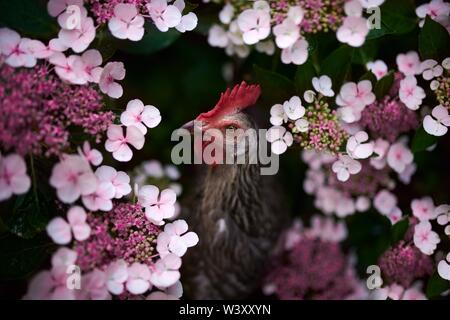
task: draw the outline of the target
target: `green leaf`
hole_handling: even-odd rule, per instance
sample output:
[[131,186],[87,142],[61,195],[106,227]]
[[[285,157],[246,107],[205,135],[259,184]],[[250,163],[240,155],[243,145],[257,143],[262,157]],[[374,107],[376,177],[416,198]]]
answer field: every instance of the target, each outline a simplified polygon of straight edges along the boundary
[[152,24],[146,22],[145,33],[144,37],[138,42],[127,41],[125,40],[119,41],[119,46],[120,50],[131,54],[148,55],[166,48],[172,44],[180,37],[181,33],[174,29],[170,29],[169,31],[165,32],[161,32]]
[[436,271],[430,278],[428,281],[426,289],[426,296],[431,299],[432,298],[436,298],[440,296],[440,294],[450,289],[450,281],[448,281],[439,276],[439,275]]
[[437,143],[438,139],[438,137],[429,134],[425,131],[423,127],[420,127],[416,132],[415,136],[413,137],[412,144],[412,152],[417,153],[415,152],[420,152],[424,151],[428,148]]
[[11,215],[7,216],[5,220],[5,224],[11,233],[26,239],[30,239],[40,232],[44,230],[49,220],[50,205],[45,198],[38,190],[36,195],[33,190],[31,190],[24,195],[17,196]]
[[333,81],[333,88],[335,89],[335,93],[339,89],[342,83],[350,71],[352,58],[354,52],[353,48],[346,45],[342,45],[337,49],[330,54],[323,62],[321,70],[321,75],[328,75]]
[[431,19],[429,16],[427,16],[424,25],[419,34],[419,51],[421,56],[423,60],[428,59],[434,59],[439,61],[449,55],[450,47],[450,38],[449,34],[445,28],[440,24]]
[[295,75],[294,82],[296,87],[297,93],[301,95],[301,94],[307,90],[312,89],[312,78],[316,76],[316,74],[315,69],[311,60],[312,59],[308,59],[307,62],[302,65],[298,66]]
[[393,244],[394,244],[403,239],[408,229],[409,225],[409,221],[408,217],[407,217],[403,219],[394,224],[391,229],[391,240]]
[[386,96],[389,92],[394,82],[395,77],[393,72],[389,72],[389,73],[379,80],[377,82],[375,86],[375,90],[374,91],[377,98],[377,99],[381,99]]
[[49,16],[47,12],[46,5],[47,1],[31,0],[17,0],[13,1],[9,0],[0,0],[0,26],[6,26],[21,33],[21,36],[27,36],[35,38],[49,39],[55,37],[59,29],[55,19]]
[[264,69],[254,64],[254,70],[256,78],[256,82],[261,86],[262,92],[262,97],[266,103],[270,104],[281,103],[286,100],[295,95],[295,85],[291,80],[284,76],[275,72]]
[[[399,35],[407,33],[411,31],[416,27],[417,19],[415,12],[415,3],[411,0],[387,0],[380,8],[380,15],[381,21],[379,29],[371,29],[366,39],[374,39],[390,34]],[[369,17],[369,22],[371,21]]]
[[23,278],[27,276],[39,268],[48,256],[49,253],[54,250],[55,246],[47,237],[43,235],[32,239],[23,239],[11,234],[7,234],[0,236],[0,278],[9,280]]
[[119,44],[117,39],[113,37],[107,28],[101,28],[101,29],[97,31],[95,40],[92,44],[92,48],[99,50],[102,56],[103,62],[105,62],[109,60],[114,54],[118,48]]
[[359,48],[355,48],[355,52],[353,56],[352,62],[358,64],[364,65],[365,66],[368,62],[373,61],[376,57],[378,50],[378,44],[377,40],[367,40],[362,47]]

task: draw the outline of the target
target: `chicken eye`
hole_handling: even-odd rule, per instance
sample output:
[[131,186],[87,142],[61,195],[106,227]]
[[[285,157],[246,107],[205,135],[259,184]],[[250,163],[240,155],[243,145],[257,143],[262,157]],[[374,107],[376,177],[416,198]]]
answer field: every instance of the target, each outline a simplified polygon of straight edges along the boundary
[[225,129],[230,130],[235,130],[238,128],[234,125],[229,125],[225,127],[227,128]]

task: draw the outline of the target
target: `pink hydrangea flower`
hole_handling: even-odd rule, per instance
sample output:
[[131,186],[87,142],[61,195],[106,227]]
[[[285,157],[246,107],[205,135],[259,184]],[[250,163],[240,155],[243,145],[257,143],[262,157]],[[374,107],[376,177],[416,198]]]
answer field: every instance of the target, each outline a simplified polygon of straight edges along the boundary
[[128,39],[133,41],[137,41],[141,40],[144,34],[144,24],[145,20],[142,16],[138,14],[138,11],[135,5],[130,3],[118,3],[114,8],[114,16],[110,19],[108,23],[108,27],[112,34],[114,36],[119,39]]
[[302,38],[298,40],[295,43],[288,47],[283,49],[282,52],[281,57],[281,61],[286,64],[288,64],[292,63],[296,65],[300,65],[306,62],[306,61],[308,57],[308,48],[309,44],[308,43],[305,39]]
[[74,238],[78,241],[84,241],[90,236],[91,230],[90,226],[86,222],[87,217],[86,213],[82,207],[76,206],[72,206],[67,213],[67,223],[63,218],[59,217],[52,219],[46,227],[47,233],[53,241],[57,244],[64,245],[70,243],[72,240],[72,233]]
[[289,18],[284,20],[281,24],[279,24],[273,27],[273,33],[275,37],[275,41],[278,47],[282,49],[285,49],[292,46],[299,39],[300,35],[300,28]]
[[337,174],[337,179],[340,181],[347,181],[350,177],[350,175],[354,175],[360,172],[362,168],[361,163],[353,159],[346,155],[340,155],[338,160],[332,164],[332,171]]
[[110,211],[113,207],[112,199],[113,199],[116,193],[116,189],[110,181],[103,181],[99,179],[96,190],[89,194],[82,196],[82,202],[86,208],[92,211],[99,211],[97,210],[105,211]]
[[188,227],[187,223],[183,220],[177,220],[172,223],[166,224],[164,231],[160,233],[157,239],[157,250],[161,257],[164,257],[172,253],[181,258],[186,252],[189,247],[193,247],[198,243],[199,239],[195,232],[188,232]]
[[377,61],[369,62],[366,65],[367,69],[371,71],[375,76],[377,79],[378,80],[379,80],[385,76],[388,72],[388,68],[385,62],[381,60],[375,60]]
[[124,260],[120,259],[111,263],[106,269],[105,274],[106,272],[106,284],[108,289],[111,293],[115,295],[119,295],[123,293],[125,284],[128,279],[128,268],[127,264]]
[[168,5],[167,0],[152,0],[146,7],[152,19],[156,26],[160,31],[165,32],[170,28],[176,27],[181,21],[182,16],[180,10],[176,6],[172,5]]
[[101,74],[99,82],[99,86],[101,91],[111,97],[116,99],[121,97],[123,93],[122,86],[114,80],[123,80],[125,76],[125,70],[123,62],[108,62],[104,68]]
[[431,220],[436,218],[435,210],[435,206],[433,201],[431,197],[424,197],[426,198],[418,199],[414,199],[411,203],[411,208],[414,216],[418,218],[420,222],[421,221],[427,220]]
[[413,76],[408,76],[400,81],[399,98],[409,109],[413,110],[417,110],[421,106],[422,102],[426,95],[424,89],[417,85],[417,79]]
[[103,160],[103,156],[102,155],[98,150],[94,149],[92,149],[88,141],[85,141],[82,148],[78,147],[78,153],[94,166],[97,166],[101,164]]
[[409,148],[402,142],[398,142],[391,145],[388,152],[387,157],[387,161],[388,165],[398,173],[401,174],[406,168],[409,165],[413,162],[413,155]]
[[405,54],[399,54],[396,59],[397,67],[398,65],[398,70],[404,74],[406,76],[411,76],[419,74],[421,72],[420,67],[421,63],[420,60],[418,53],[414,51],[411,51]]
[[[198,20],[198,19],[194,12],[189,12],[188,14],[184,15],[182,15],[180,23],[175,27],[178,31],[183,33],[187,31],[192,31],[197,26]],[[178,10],[179,10],[181,14],[185,8],[185,4],[184,0],[176,0],[173,4],[174,6],[178,8]]]
[[157,126],[161,121],[161,115],[159,110],[155,107],[151,105],[144,105],[142,101],[138,99],[135,99],[128,102],[126,109],[121,115],[120,119],[122,124],[126,126],[134,126],[139,129],[144,136],[147,132],[147,128],[153,128]]
[[446,134],[450,125],[450,116],[447,108],[440,105],[433,108],[431,115],[425,115],[423,122],[423,126],[426,132],[432,135],[437,136],[442,136]]
[[49,60],[55,67],[55,71],[58,76],[64,81],[74,84],[82,85],[88,83],[84,72],[84,65],[82,60],[80,56],[74,55],[67,57],[62,53],[58,52],[51,56]]
[[181,266],[181,259],[177,255],[173,254],[168,254],[156,262],[153,266],[150,281],[153,285],[159,288],[166,288],[171,286],[175,284],[180,278],[180,274],[179,269]]
[[149,220],[157,225],[163,224],[163,220],[173,217],[175,212],[175,208],[176,196],[175,192],[171,189],[166,189],[161,191],[161,194],[157,187],[152,185],[147,185],[140,188],[138,192],[138,201],[145,209],[145,215]]
[[449,24],[448,19],[450,12],[450,4],[441,0],[433,0],[428,3],[420,5],[416,9],[416,13],[418,17],[422,19],[419,24],[422,27],[425,21],[425,17],[428,15],[434,20],[440,23],[448,29]]
[[141,131],[137,127],[133,126],[126,127],[126,134],[124,137],[123,129],[121,126],[112,124],[108,129],[107,134],[108,138],[105,143],[105,149],[110,152],[112,152],[114,158],[119,161],[124,162],[130,161],[133,155],[133,153],[129,145],[129,144],[138,150],[142,149],[145,142],[145,138]]
[[89,194],[95,191],[97,187],[97,179],[86,160],[80,156],[76,155],[65,155],[53,168],[50,180],[50,185],[57,189],[57,195],[60,200],[65,203],[72,203],[77,200],[80,196]]
[[447,258],[442,260],[438,263],[437,270],[439,275],[444,279],[450,281],[450,253],[448,253],[446,257]]
[[26,193],[29,189],[31,185],[31,181],[26,172],[27,168],[24,159],[20,156],[16,154],[10,154],[6,156],[0,155],[0,201],[8,199],[14,194],[18,195]]
[[114,198],[119,199],[127,195],[131,192],[130,177],[125,172],[121,171],[117,171],[112,167],[104,165],[96,169],[95,173],[100,182],[107,182],[111,183],[114,188]]
[[374,142],[368,142],[369,138],[368,134],[363,131],[359,131],[354,135],[350,136],[347,142],[346,149],[348,154],[354,159],[364,159],[369,158],[373,154],[374,150]]
[[250,9],[245,10],[238,16],[237,21],[239,27],[242,33],[244,43],[249,45],[253,45],[269,36],[271,28],[271,20],[270,13],[264,10]]
[[67,30],[62,28],[58,34],[58,37],[63,45],[67,47],[72,49],[74,52],[78,53],[82,52],[88,48],[88,47],[95,38],[96,32],[93,19],[88,17],[82,17],[81,20],[80,29]]
[[384,215],[388,216],[390,213],[394,211],[397,206],[397,200],[396,196],[387,190],[382,190],[377,193],[377,194],[374,199],[374,206],[378,211]]
[[366,106],[374,102],[376,98],[372,90],[372,83],[368,80],[363,80],[357,83],[352,82],[346,83],[341,87],[340,92],[336,99],[337,104],[342,107],[349,107],[353,108],[357,111],[361,112],[364,108]]
[[98,269],[95,269],[82,276],[81,290],[78,299],[87,300],[110,300],[112,297],[108,291],[107,284],[107,280],[105,272]]
[[21,38],[18,33],[8,28],[0,28],[0,55],[4,55],[6,58],[4,62],[13,67],[34,67],[37,61],[36,58],[30,50],[30,42],[34,41],[26,38]]
[[312,82],[315,91],[316,91],[327,97],[332,97],[334,96],[334,92],[332,89],[332,83],[331,78],[326,75],[323,75],[319,77],[313,77]]
[[47,4],[47,8],[48,12],[52,17],[56,17],[66,10],[66,8],[70,5],[76,5],[80,7],[84,6],[83,5],[83,0],[49,0]]
[[99,51],[95,49],[91,49],[84,52],[81,56],[81,60],[83,65],[82,68],[82,72],[85,79],[89,82],[98,83],[103,69],[101,66],[102,62],[102,57]]
[[287,131],[285,127],[279,126],[273,126],[267,131],[266,136],[267,141],[271,143],[271,149],[274,154],[281,154],[285,152],[289,146],[293,145],[293,137],[291,132]]
[[363,17],[349,16],[344,19],[343,25],[337,30],[336,36],[338,40],[343,43],[346,43],[353,47],[359,47],[363,45],[365,41],[365,37],[369,32],[366,19],[363,18]]
[[151,271],[147,265],[135,262],[130,266],[128,268],[128,278],[126,282],[126,287],[129,292],[136,295],[143,294],[151,288],[150,277],[151,279]]
[[83,7],[81,7],[77,5],[68,5],[64,12],[59,15],[57,20],[59,25],[63,29],[71,30],[76,29],[80,31],[81,27],[82,18],[86,18],[87,16],[87,10]]
[[431,223],[427,219],[417,224],[414,228],[414,243],[417,248],[423,253],[427,255],[432,255],[435,250],[437,245],[440,241],[439,235],[435,232],[432,229]]

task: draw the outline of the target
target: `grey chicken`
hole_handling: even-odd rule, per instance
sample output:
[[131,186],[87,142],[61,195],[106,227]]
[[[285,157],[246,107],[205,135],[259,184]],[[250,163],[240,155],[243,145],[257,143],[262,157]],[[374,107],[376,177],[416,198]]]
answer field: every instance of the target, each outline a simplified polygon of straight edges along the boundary
[[[213,164],[206,167],[201,179],[194,187],[196,191],[183,205],[184,218],[188,221],[190,227],[199,235],[200,241],[196,247],[190,249],[183,261],[182,278],[186,297],[190,299],[242,299],[247,297],[258,288],[266,262],[287,219],[287,211],[281,207],[282,201],[273,195],[279,194],[279,187],[273,182],[274,176],[260,175],[260,165],[246,163],[244,164]],[[255,104],[260,94],[260,87],[243,83],[222,94],[218,103],[211,111],[200,114],[196,119],[197,123],[201,123],[201,130],[215,128],[223,132],[227,129],[240,129],[257,128],[253,120],[241,110]],[[191,122],[183,126],[192,132],[195,124]],[[193,149],[201,149],[206,146],[195,145]]]

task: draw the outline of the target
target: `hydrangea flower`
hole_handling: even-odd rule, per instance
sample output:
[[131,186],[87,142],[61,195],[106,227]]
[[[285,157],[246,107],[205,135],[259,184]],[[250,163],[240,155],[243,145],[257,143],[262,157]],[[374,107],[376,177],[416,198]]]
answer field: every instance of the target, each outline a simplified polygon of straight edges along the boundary
[[313,77],[312,82],[312,84],[315,90],[323,95],[327,97],[332,97],[334,96],[334,92],[332,89],[332,83],[331,79],[327,76],[323,75],[318,78],[319,77]]
[[28,67],[34,67],[37,61],[36,58],[29,49],[29,45],[31,40],[26,38],[21,38],[18,33],[8,28],[0,28],[0,56],[2,55],[6,56],[5,63],[13,67],[19,67],[23,66]]
[[153,267],[150,279],[151,283],[160,289],[169,287],[175,284],[180,278],[180,274],[179,270],[181,266],[181,261],[180,257],[171,253],[166,255],[156,262]]
[[377,80],[379,80],[385,76],[388,72],[388,68],[385,62],[381,60],[375,60],[377,61],[369,62],[366,65],[367,69],[371,71],[375,76]]
[[420,222],[421,221],[427,220],[431,220],[436,218],[435,208],[434,203],[431,197],[424,197],[426,198],[412,200],[411,204],[411,208],[414,216],[418,218]]
[[419,24],[422,27],[425,21],[425,17],[428,16],[432,19],[440,23],[448,29],[449,24],[448,23],[448,17],[450,13],[450,4],[445,2],[442,0],[433,0],[428,3],[422,4],[416,8],[416,13],[418,17],[422,19]]
[[336,99],[336,103],[341,106],[340,111],[342,116],[342,120],[348,123],[351,123],[357,121],[361,118],[361,113],[367,105],[369,105],[375,101],[375,96],[372,91],[372,83],[368,80],[364,80],[357,83],[350,82],[345,84],[341,87],[340,92]]
[[273,126],[267,131],[266,136],[267,141],[271,143],[271,149],[274,154],[281,154],[285,152],[289,146],[293,145],[293,137],[291,133],[281,126]]
[[409,109],[414,110],[418,109],[422,103],[422,101],[426,96],[424,91],[421,87],[417,85],[417,79],[413,76],[407,76],[406,78],[400,81],[400,85],[399,94],[400,99]]
[[343,43],[346,43],[353,47],[358,47],[362,46],[365,41],[365,37],[369,32],[366,19],[359,17],[353,16],[349,16],[344,19],[343,24],[337,31],[336,35],[338,40]]
[[333,163],[332,168],[333,172],[337,174],[337,179],[340,181],[347,181],[350,177],[350,175],[354,175],[360,172],[362,167],[360,163],[346,155],[340,155],[338,160],[337,161]]
[[406,76],[413,76],[421,73],[421,64],[420,59],[418,53],[414,51],[410,51],[410,52],[403,54],[401,54],[397,55],[396,60],[397,66],[399,71],[403,73]]
[[431,115],[425,115],[423,122],[423,126],[426,132],[432,135],[437,136],[442,136],[446,134],[450,125],[450,116],[447,108],[440,105],[433,108]]
[[73,203],[81,196],[87,195],[93,192],[97,189],[97,178],[90,167],[88,162],[82,157],[78,155],[64,155],[60,162],[53,167],[50,179],[50,185],[57,189],[57,195],[60,200],[65,203]]
[[437,270],[439,275],[444,279],[450,281],[450,253],[448,253],[446,257],[447,258],[442,260],[438,263]]
[[424,220],[417,224],[414,228],[414,243],[417,248],[423,253],[427,255],[432,255],[435,250],[437,245],[440,241],[438,234],[432,230],[431,224],[428,220]]
[[409,165],[413,162],[413,155],[409,148],[402,142],[398,142],[391,145],[388,152],[387,157],[387,161],[388,165],[398,173],[402,173],[406,168]]
[[282,49],[285,49],[293,45],[298,40],[300,36],[299,27],[295,23],[295,22],[288,18],[284,20],[281,24],[276,25],[273,29],[273,33],[275,36],[275,41],[278,47]]
[[165,189],[160,192],[156,186],[151,185],[147,185],[140,188],[138,192],[138,201],[141,206],[145,208],[145,215],[149,220],[157,225],[160,225],[164,223],[163,220],[173,217],[175,212],[175,208],[176,196],[175,192],[171,189]]
[[99,81],[99,86],[101,91],[111,97],[116,99],[121,97],[123,93],[122,86],[114,80],[123,80],[125,76],[125,70],[124,66],[122,62],[108,62],[103,69]]
[[347,153],[354,159],[365,159],[369,157],[373,154],[374,148],[374,142],[366,142],[370,139],[367,133],[363,131],[359,131],[354,135],[349,137],[346,147]]
[[151,271],[147,265],[141,263],[135,262],[128,268],[128,277],[126,283],[126,287],[129,292],[135,295],[143,294],[151,288],[150,277],[151,279]]
[[129,145],[129,144],[138,150],[142,149],[145,141],[145,138],[141,131],[135,126],[130,126],[126,127],[126,133],[124,137],[122,126],[112,124],[108,129],[107,134],[108,138],[105,143],[105,149],[110,152],[112,152],[114,158],[119,161],[124,162],[130,161],[133,155],[133,153]]
[[389,191],[387,190],[382,190],[377,193],[377,194],[374,199],[374,207],[382,214],[387,216],[395,210],[397,206],[397,200],[396,196]]
[[131,192],[130,177],[126,173],[122,171],[118,171],[112,167],[104,165],[96,169],[95,173],[97,177],[100,182],[107,182],[111,183],[114,188],[114,198],[119,199],[127,195]]
[[250,45],[255,44],[260,41],[268,37],[270,33],[271,28],[270,24],[271,20],[270,13],[264,10],[254,9],[247,9],[240,14],[237,19],[237,23],[242,33],[244,43]]
[[302,105],[302,103],[299,97],[298,96],[294,96],[289,100],[284,102],[283,104],[283,108],[284,112],[288,118],[289,119],[294,121],[304,116],[305,114],[305,109]]
[[172,223],[165,224],[164,231],[159,234],[157,241],[157,250],[161,257],[165,257],[171,253],[175,254],[176,256],[181,257],[185,254],[188,248],[194,246],[198,243],[199,239],[195,232],[188,232],[188,227],[187,223],[183,220],[177,220]]
[[134,126],[139,129],[144,136],[147,132],[147,128],[153,128],[157,126],[161,121],[161,116],[159,110],[155,107],[151,105],[144,105],[142,101],[138,99],[135,99],[128,102],[126,109],[121,115],[120,119],[122,124],[126,126]]
[[81,20],[80,29],[75,29],[69,30],[65,29],[61,29],[58,34],[58,37],[62,44],[67,47],[72,49],[74,52],[78,53],[82,52],[87,49],[92,42],[95,38],[96,32],[93,19],[88,17],[84,17],[82,16]]
[[48,12],[52,17],[56,17],[65,11],[67,7],[71,5],[75,5],[81,7],[83,6],[83,0],[49,0],[47,3],[47,8]]
[[181,21],[182,16],[181,13],[177,7],[173,5],[168,5],[167,0],[153,0],[145,6],[146,7],[152,19],[156,26],[160,31],[165,32],[172,28],[177,26]]
[[0,154],[0,201],[8,199],[14,194],[18,195],[26,193],[29,189],[31,185],[31,181],[27,174],[27,170],[25,161],[22,157],[16,154],[11,154],[4,156]]
[[295,43],[288,47],[283,49],[282,52],[281,57],[281,61],[286,64],[288,64],[292,63],[298,65],[305,63],[308,57],[308,42],[304,39],[302,38],[298,40]]
[[97,166],[101,164],[103,160],[103,156],[101,152],[96,149],[92,149],[88,141],[85,141],[82,148],[78,147],[78,151],[79,155],[83,157],[90,163],[94,166]]
[[135,5],[130,3],[118,3],[114,8],[114,16],[110,19],[108,23],[108,27],[111,32],[113,36],[119,39],[128,39],[133,41],[137,41],[141,40],[144,34],[144,18],[138,14],[138,11]]
[[128,267],[126,262],[122,259],[120,259],[111,263],[106,269],[105,273],[106,275],[106,285],[108,289],[112,294],[119,295],[123,293],[125,284],[128,279]]
[[440,76],[443,74],[443,68],[442,66],[438,64],[438,62],[432,59],[424,60],[421,64],[421,72],[424,79],[428,81]]
[[56,244],[64,245],[70,243],[72,240],[72,234],[75,239],[79,241],[84,241],[90,236],[91,230],[90,226],[86,222],[87,216],[85,211],[82,207],[78,206],[72,206],[67,213],[67,217],[68,223],[63,218],[59,217],[53,218],[46,227],[47,233]]

